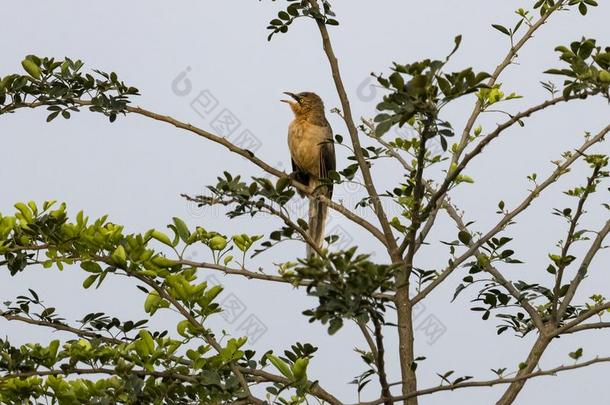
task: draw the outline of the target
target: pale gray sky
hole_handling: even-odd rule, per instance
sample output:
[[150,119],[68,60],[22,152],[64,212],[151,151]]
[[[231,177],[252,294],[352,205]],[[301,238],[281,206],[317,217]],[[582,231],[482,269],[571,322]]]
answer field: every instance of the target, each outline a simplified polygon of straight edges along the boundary
[[[248,129],[261,143],[256,154],[284,170],[289,162],[285,135],[291,112],[279,101],[283,90],[314,90],[322,96],[328,109],[339,104],[314,24],[303,19],[269,43],[265,27],[283,3],[266,1],[107,1],[100,3],[59,0],[51,2],[3,2],[0,76],[20,70],[20,62],[26,54],[83,59],[87,67],[117,72],[123,80],[141,90],[136,104],[210,130],[218,113],[227,108],[241,123],[232,138]],[[0,118],[0,147],[2,151],[0,212],[10,212],[15,201],[56,199],[67,202],[73,213],[83,208],[92,218],[106,214],[133,233],[162,227],[177,215],[189,223],[226,233],[263,233],[280,226],[264,218],[227,220],[217,212],[202,211],[189,206],[178,194],[200,192],[225,170],[245,175],[260,174],[251,164],[218,146],[164,124],[131,115],[110,125],[104,117],[86,112],[47,125],[43,111],[24,111]],[[508,50],[507,38],[489,26],[493,23],[514,25],[517,7],[531,7],[534,1],[466,1],[334,0],[341,27],[330,29],[356,116],[371,116],[382,93],[366,85],[370,71],[386,72],[392,61],[406,63],[427,57],[442,58],[452,48],[454,35],[463,34],[463,46],[448,67],[491,71]],[[527,122],[526,128],[509,131],[467,170],[477,183],[460,188],[453,199],[482,232],[496,221],[496,203],[502,198],[510,207],[523,198],[529,185],[524,177],[531,173],[548,174],[560,153],[580,143],[584,131],[595,131],[607,124],[608,105],[598,100],[557,107]],[[349,326],[331,338],[320,324],[309,324],[300,312],[315,302],[290,288],[216,276],[246,308],[233,324],[218,317],[215,325],[237,335],[241,323],[253,314],[268,330],[253,346],[260,350],[284,348],[299,340],[321,347],[311,366],[311,375],[346,401],[356,401],[355,387],[346,383],[365,369],[352,348],[365,346],[358,332]],[[437,319],[447,331],[430,345],[423,330],[416,331],[416,354],[428,357],[418,368],[420,388],[438,384],[436,373],[455,369],[455,375],[472,375],[481,380],[493,377],[490,368],[517,367],[533,338],[521,339],[506,334],[496,338],[494,321],[485,322],[469,310],[471,295],[465,294],[453,304],[449,300],[463,273],[462,269],[424,302],[420,320]],[[0,272],[0,299],[10,299],[31,287],[68,319],[77,319],[86,313],[101,310],[124,317],[143,317],[142,295],[127,279],[113,280],[94,293],[82,291],[83,273],[71,270],[30,270],[14,278]],[[553,48],[584,36],[597,38],[602,45],[610,45],[609,4],[602,5],[583,18],[576,12],[556,14],[520,54],[519,64],[508,68],[501,81],[506,92],[516,91],[526,97],[507,107],[513,112],[548,97],[539,85],[544,69],[560,65]],[[564,233],[565,224],[550,214],[551,208],[571,203],[560,191],[580,183],[585,172],[582,165],[533,206],[509,232],[518,256],[527,264],[503,269],[508,278],[547,282],[547,254]],[[605,395],[607,366],[595,367],[529,382],[516,404],[592,402]],[[584,346],[584,358],[607,354],[608,331],[598,331],[561,338],[540,361],[544,369],[571,362],[566,353]],[[476,388],[421,398],[422,405],[448,403],[489,404],[499,397],[502,388]],[[447,247],[436,242],[455,238],[454,226],[443,219],[420,259],[420,267],[437,268],[446,262]],[[357,227],[333,214],[328,228],[340,226],[353,243],[383,259],[379,246]],[[600,274],[609,260],[607,254],[597,257],[594,276],[584,285],[583,296],[596,292],[610,296],[610,276]],[[16,343],[49,339],[48,332],[0,322],[0,330]],[[302,253],[302,245],[292,244],[274,253],[259,256],[252,266],[268,266]],[[200,116],[190,105],[205,89],[219,102],[211,114]],[[474,101],[471,97],[445,112],[459,131]],[[375,172],[384,188],[396,183],[402,174],[383,164]],[[387,330],[391,382],[398,379],[394,332]],[[192,87],[188,94],[178,96],[171,85],[185,70]],[[339,189],[336,195],[352,205],[362,190]],[[594,205],[586,223],[594,226],[604,218]],[[336,115],[329,116],[336,134],[347,133]],[[490,114],[481,121],[489,127],[504,117]],[[172,329],[171,316],[164,316],[154,325]],[[339,150],[338,167],[347,165],[345,150]],[[364,398],[376,398],[378,392],[368,389]]]

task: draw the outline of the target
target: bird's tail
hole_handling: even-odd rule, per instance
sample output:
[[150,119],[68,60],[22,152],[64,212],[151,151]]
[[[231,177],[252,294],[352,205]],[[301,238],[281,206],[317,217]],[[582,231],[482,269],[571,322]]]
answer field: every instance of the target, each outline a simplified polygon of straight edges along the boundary
[[[325,227],[328,209],[327,205],[319,200],[318,198],[310,197],[309,206],[309,234],[316,247],[321,248],[322,246],[325,235]],[[316,253],[309,244],[307,244],[306,253],[308,257]],[[321,187],[318,191],[322,194],[327,194],[326,187]]]

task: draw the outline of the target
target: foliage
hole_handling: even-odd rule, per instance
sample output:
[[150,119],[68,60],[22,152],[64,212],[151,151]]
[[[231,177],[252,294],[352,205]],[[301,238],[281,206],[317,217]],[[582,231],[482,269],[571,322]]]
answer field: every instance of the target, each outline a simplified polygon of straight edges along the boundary
[[[116,73],[106,73],[98,70],[94,71],[98,78],[88,73],[83,74],[81,70],[84,64],[79,60],[74,61],[68,58],[62,61],[51,58],[40,58],[34,55],[29,55],[21,62],[27,75],[12,74],[2,77],[0,81],[0,114],[8,112],[27,103],[35,105],[39,103],[46,106],[50,113],[47,118],[48,123],[60,114],[66,119],[70,118],[72,112],[78,112],[80,106],[88,104],[90,111],[103,113],[112,122],[116,120],[118,114],[124,114],[129,102],[128,97],[139,94],[138,89],[126,85],[118,79]],[[83,97],[89,99],[86,104],[79,102]]]
[[[542,84],[552,97],[523,111],[513,112],[511,101],[522,96],[505,88],[499,78],[506,68],[515,63],[522,48],[555,12],[575,9],[583,16],[598,4],[593,0],[539,0],[529,9],[516,9],[517,20],[507,25],[492,24],[493,32],[510,42],[506,57],[491,74],[469,67],[450,69],[451,58],[461,46],[462,36],[455,37],[453,50],[444,58],[392,64],[389,74],[373,74],[384,91],[375,116],[356,127],[327,27],[339,25],[329,0],[286,0],[286,7],[269,23],[269,39],[288,30],[296,20],[312,21],[318,27],[342,106],[334,111],[344,120],[350,140],[336,134],[332,142],[346,150],[348,163],[321,183],[361,183],[367,193],[353,206],[327,199],[220,136],[169,117],[129,105],[138,90],[120,81],[116,74],[96,70],[85,74],[82,61],[26,56],[22,63],[25,74],[8,74],[0,79],[0,116],[24,108],[47,108],[49,122],[60,115],[66,119],[84,107],[114,120],[120,115],[138,114],[190,131],[212,142],[218,142],[278,179],[223,173],[204,195],[183,197],[200,205],[225,207],[227,218],[263,216],[280,224],[268,235],[242,233],[230,236],[198,225],[193,229],[177,216],[164,230],[153,229],[131,234],[105,216],[91,221],[81,210],[71,221],[65,203],[17,203],[13,214],[0,214],[0,266],[16,277],[34,267],[82,272],[84,289],[100,288],[109,277],[123,276],[139,289],[146,319],[125,321],[104,312],[88,313],[73,325],[32,290],[4,303],[0,318],[65,332],[60,339],[14,346],[8,337],[0,340],[0,403],[114,404],[127,403],[301,404],[316,399],[322,403],[343,404],[308,374],[318,348],[300,341],[280,353],[269,350],[261,354],[245,348],[246,338],[225,336],[210,329],[210,321],[221,312],[222,287],[202,281],[202,272],[216,271],[261,282],[281,283],[304,289],[316,302],[303,313],[311,323],[321,322],[331,335],[350,322],[361,330],[365,347],[354,349],[367,368],[353,380],[358,396],[379,388],[372,403],[416,405],[419,395],[476,386],[509,385],[498,404],[511,405],[528,379],[610,360],[603,357],[582,362],[582,347],[567,355],[577,363],[548,370],[537,370],[538,361],[549,343],[565,334],[608,327],[606,322],[590,322],[610,309],[610,304],[601,292],[580,303],[577,292],[610,231],[610,219],[597,230],[582,225],[595,193],[604,192],[608,176],[608,155],[591,153],[589,149],[604,142],[610,125],[595,134],[586,133],[583,145],[562,154],[549,177],[529,176],[532,186],[523,200],[512,208],[503,201],[498,202],[498,223],[483,231],[453,204],[449,193],[476,181],[464,172],[488,145],[514,126],[524,127],[527,118],[554,105],[597,96],[610,100],[610,49],[587,37],[555,49],[566,66],[545,71],[564,80],[561,87],[550,81]],[[508,330],[518,337],[537,335],[527,362],[493,367],[494,380],[478,380],[454,370],[438,371],[439,385],[417,392],[418,363],[426,359],[413,344],[413,309],[452,274],[464,270],[452,300],[470,297],[473,311],[486,320],[494,319],[498,335]],[[548,254],[548,266],[507,278],[511,267],[528,265],[519,260],[511,227],[522,212],[579,162],[589,166],[589,175],[583,183],[564,192],[575,204],[555,208],[551,214],[567,223],[566,235]],[[355,246],[340,246],[337,235],[327,235],[325,246],[312,246],[317,255],[268,265],[274,269],[249,269],[251,258],[295,241],[312,245],[307,222],[291,209],[297,193],[320,200],[364,230],[388,255],[378,258]],[[460,133],[444,115],[445,107],[458,101],[474,103],[473,111]],[[381,173],[394,183],[379,194],[373,172],[381,160],[390,158],[399,170]],[[430,236],[438,218],[444,214],[456,225],[456,231],[438,245]],[[422,268],[418,253],[422,246],[431,245],[448,259],[434,268]],[[156,332],[149,324],[150,318],[171,310],[174,327]],[[499,114],[508,119],[489,130],[478,124],[481,114]],[[384,336],[389,331],[398,334],[399,350],[387,357]],[[399,384],[389,381],[386,360],[396,361],[401,372]],[[208,261],[195,262],[187,258],[189,250],[204,247]],[[370,210],[376,222],[354,211],[355,207]],[[387,215],[384,201],[399,209],[397,215]],[[389,140],[390,129],[409,128],[408,134],[399,133]],[[550,278],[547,282],[531,281],[540,273]],[[600,207],[606,218],[610,205]]]

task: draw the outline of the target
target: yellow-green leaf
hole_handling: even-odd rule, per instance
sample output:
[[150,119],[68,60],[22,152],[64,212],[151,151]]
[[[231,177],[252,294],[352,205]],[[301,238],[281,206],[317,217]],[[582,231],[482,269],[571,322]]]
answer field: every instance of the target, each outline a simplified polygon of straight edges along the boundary
[[39,66],[36,63],[29,59],[24,59],[21,63],[26,72],[31,76],[36,79],[40,79],[42,73]]

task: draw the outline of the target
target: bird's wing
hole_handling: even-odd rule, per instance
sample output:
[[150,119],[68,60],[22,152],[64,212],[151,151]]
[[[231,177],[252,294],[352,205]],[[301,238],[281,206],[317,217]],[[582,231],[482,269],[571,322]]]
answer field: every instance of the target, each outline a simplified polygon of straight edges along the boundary
[[301,171],[301,170],[296,163],[292,157],[291,160],[292,168],[293,172]]
[[[328,175],[330,171],[336,171],[336,162],[335,149],[332,134],[332,128],[327,124],[325,129],[327,133],[326,139],[327,140],[320,145],[320,178],[327,179],[329,178]],[[329,185],[329,197],[332,197],[332,185]]]
[[[295,159],[291,159],[293,172],[292,175],[294,179],[295,180],[306,186],[310,186],[310,175],[299,167],[294,160]],[[304,194],[299,190],[297,190],[301,196],[302,197],[304,197]]]

